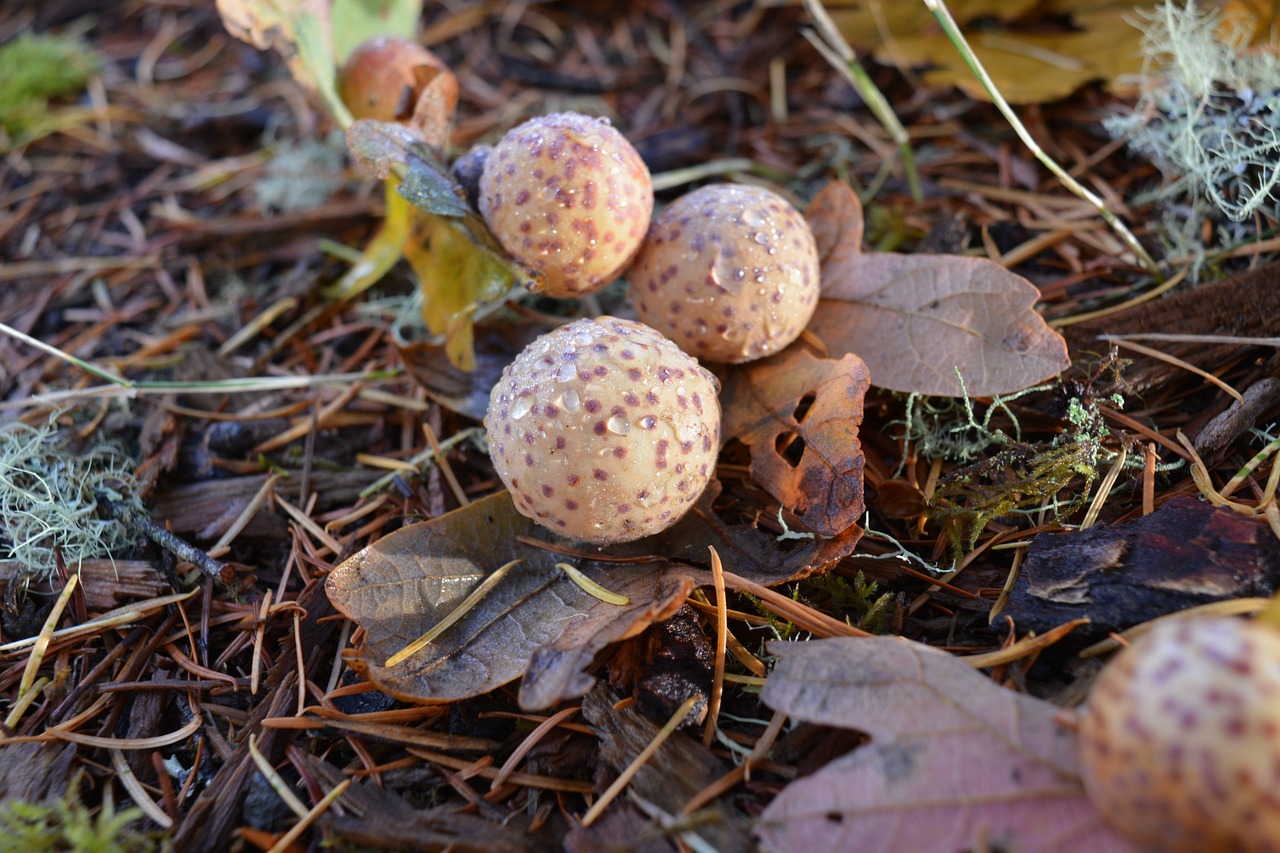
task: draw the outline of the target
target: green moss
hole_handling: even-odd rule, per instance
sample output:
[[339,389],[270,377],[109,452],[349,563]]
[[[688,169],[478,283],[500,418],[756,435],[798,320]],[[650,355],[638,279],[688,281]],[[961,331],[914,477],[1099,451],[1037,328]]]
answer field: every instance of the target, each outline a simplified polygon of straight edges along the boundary
[[1050,507],[1056,516],[1066,516],[1083,505],[1098,474],[1099,461],[1104,454],[1103,441],[1110,434],[1095,403],[1089,399],[1073,398],[1068,404],[1066,420],[1070,427],[1052,441],[1030,444],[1009,440],[1005,448],[990,457],[964,469],[941,482],[935,494],[930,519],[943,527],[957,558],[972,548],[989,523],[1012,513]]
[[148,853],[166,849],[164,842],[140,830],[137,825],[144,816],[140,809],[132,808],[117,811],[109,797],[96,811],[85,805],[80,799],[78,782],[74,780],[69,791],[62,799],[50,804],[40,804],[21,801],[6,801],[0,804],[0,850],[33,853]]
[[79,39],[24,33],[0,48],[0,127],[10,133],[18,133],[46,120],[49,99],[75,95],[83,90],[89,78],[98,72],[100,65],[98,57]]

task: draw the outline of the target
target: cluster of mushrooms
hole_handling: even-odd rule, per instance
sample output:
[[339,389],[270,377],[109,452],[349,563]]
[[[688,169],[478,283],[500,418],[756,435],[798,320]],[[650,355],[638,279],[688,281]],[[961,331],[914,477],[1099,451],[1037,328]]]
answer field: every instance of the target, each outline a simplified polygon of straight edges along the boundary
[[[483,161],[477,206],[494,236],[514,259],[540,274],[534,291],[548,297],[581,298],[624,276],[640,322],[608,316],[574,321],[538,338],[509,365],[492,392],[486,420],[493,463],[520,512],[566,538],[597,544],[624,542],[659,532],[677,521],[696,501],[713,475],[721,437],[717,379],[699,362],[740,363],[774,354],[798,338],[817,308],[820,285],[816,243],[803,217],[779,194],[757,186],[714,184],[681,196],[651,219],[655,199],[649,172],[634,148],[610,123],[582,115],[561,112],[532,119],[509,131]],[[1280,850],[1280,633],[1261,620],[1184,620],[1158,627],[1105,668],[1080,719],[1082,773],[1087,791],[1107,821],[1142,849],[1163,851]],[[357,117],[444,127],[457,104],[458,84],[441,60],[412,41],[378,38],[356,52],[344,70],[342,96]]]

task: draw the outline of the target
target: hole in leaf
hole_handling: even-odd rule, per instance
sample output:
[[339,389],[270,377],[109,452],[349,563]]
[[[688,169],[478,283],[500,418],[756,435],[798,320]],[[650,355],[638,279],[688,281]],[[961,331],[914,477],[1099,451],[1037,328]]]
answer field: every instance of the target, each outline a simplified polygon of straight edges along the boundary
[[803,423],[816,399],[816,392],[806,392],[798,401],[793,414],[793,419],[798,423]]
[[826,820],[834,824],[841,824],[844,820],[844,816],[841,812],[826,812],[824,816]]
[[775,452],[793,468],[799,466],[805,447],[805,440],[797,433],[788,431],[779,434],[775,441]]

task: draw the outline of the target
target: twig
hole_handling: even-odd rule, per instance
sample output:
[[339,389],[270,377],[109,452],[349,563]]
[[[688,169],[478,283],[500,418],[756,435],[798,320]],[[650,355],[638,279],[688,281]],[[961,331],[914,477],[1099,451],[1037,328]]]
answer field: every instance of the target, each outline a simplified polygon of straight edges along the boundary
[[227,566],[154,522],[143,509],[123,501],[115,500],[103,490],[98,490],[96,496],[108,513],[117,520],[144,535],[156,544],[179,558],[196,566],[205,574],[224,583],[229,583],[233,576],[233,571]]

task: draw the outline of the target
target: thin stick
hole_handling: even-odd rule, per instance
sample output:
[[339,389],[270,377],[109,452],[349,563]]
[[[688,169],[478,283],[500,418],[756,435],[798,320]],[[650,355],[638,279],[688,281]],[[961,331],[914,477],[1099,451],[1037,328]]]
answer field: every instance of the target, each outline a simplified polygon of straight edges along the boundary
[[636,757],[592,806],[584,816],[582,822],[583,827],[589,827],[598,819],[605,809],[622,791],[631,780],[686,718],[692,710],[699,697],[691,696],[681,705],[667,722],[657,733],[653,739]]
[[1118,236],[1134,253],[1139,262],[1158,280],[1163,280],[1164,276],[1159,266],[1124,223],[1108,209],[1101,198],[1081,184],[1042,149],[1019,119],[973,51],[943,0],[924,0],[925,4],[932,12],[951,42],[956,48],[975,77],[1025,145],[1044,166],[1057,177],[1066,188],[1092,205]]

